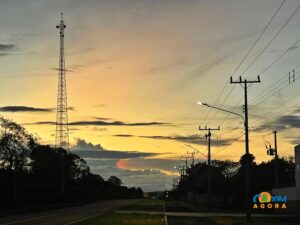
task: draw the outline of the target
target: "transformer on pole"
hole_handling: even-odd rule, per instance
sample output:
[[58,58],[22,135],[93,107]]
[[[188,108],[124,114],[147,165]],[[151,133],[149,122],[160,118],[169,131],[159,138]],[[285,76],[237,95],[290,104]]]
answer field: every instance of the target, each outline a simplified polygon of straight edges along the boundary
[[65,30],[66,26],[64,23],[63,17],[63,13],[61,13],[61,19],[59,25],[56,26],[57,29],[59,29],[60,43],[59,66],[58,71],[59,71],[58,76],[58,83],[57,104],[56,127],[55,143],[55,147],[58,148],[60,147],[69,150],[69,140],[68,117],[67,95],[66,84],[66,72],[65,68],[64,47],[64,28]]

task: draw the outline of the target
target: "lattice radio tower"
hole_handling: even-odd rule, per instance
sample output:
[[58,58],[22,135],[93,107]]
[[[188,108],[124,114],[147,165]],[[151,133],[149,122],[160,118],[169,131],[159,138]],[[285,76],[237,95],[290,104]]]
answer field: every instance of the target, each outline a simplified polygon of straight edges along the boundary
[[61,19],[59,25],[55,26],[58,30],[59,28],[60,44],[59,65],[58,82],[57,107],[56,126],[55,147],[57,148],[61,147],[67,149],[65,150],[69,150],[69,140],[68,117],[67,95],[66,84],[66,72],[65,68],[64,47],[64,28],[65,30],[66,26],[64,23],[63,17],[63,13],[61,13]]

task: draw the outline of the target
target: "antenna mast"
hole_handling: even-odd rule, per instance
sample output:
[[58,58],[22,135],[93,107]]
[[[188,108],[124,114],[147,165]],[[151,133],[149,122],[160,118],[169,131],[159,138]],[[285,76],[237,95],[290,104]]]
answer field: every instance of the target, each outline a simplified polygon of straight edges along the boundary
[[66,72],[65,68],[64,47],[64,28],[65,30],[66,26],[64,23],[63,17],[63,13],[61,13],[61,19],[59,25],[56,26],[57,29],[59,29],[60,41],[59,67],[58,70],[59,71],[58,76],[58,82],[57,105],[56,127],[55,146],[57,148],[61,147],[69,151],[69,140],[68,117],[67,97],[66,82]]

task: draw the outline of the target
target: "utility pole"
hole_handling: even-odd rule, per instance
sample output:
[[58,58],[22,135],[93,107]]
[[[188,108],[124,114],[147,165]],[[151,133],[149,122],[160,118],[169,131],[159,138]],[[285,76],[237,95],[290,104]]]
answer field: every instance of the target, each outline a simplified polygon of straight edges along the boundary
[[185,159],[185,167],[187,171],[188,168],[188,159],[192,157],[190,156],[181,156],[181,158]]
[[208,172],[207,195],[207,206],[208,210],[210,209],[211,197],[211,167],[210,169],[211,165],[211,132],[214,131],[219,131],[220,129],[220,127],[216,128],[207,128],[205,125],[205,128],[201,128],[201,125],[199,128],[200,131],[208,131],[208,132],[205,136],[208,141]]
[[276,130],[272,133],[274,133],[274,144],[275,150],[274,148],[275,152],[274,150],[275,154],[275,188],[278,188],[279,183],[278,168],[278,153],[277,149],[278,151],[277,144],[277,132]]
[[274,173],[275,177],[275,185],[274,183],[275,188],[278,188],[279,184],[278,166],[278,156],[277,139],[277,134],[278,132],[276,130],[272,132],[274,135],[274,150],[271,146],[270,144],[268,147],[267,154],[271,156],[274,156],[274,161],[275,175]]
[[187,151],[188,156],[190,154],[191,155],[192,163],[192,167],[194,167],[195,163],[195,156],[194,156],[196,152],[195,151],[191,152],[191,153]]
[[233,81],[232,77],[230,77],[230,83],[233,84],[240,84],[244,89],[244,102],[245,120],[244,124],[245,132],[245,148],[246,154],[245,152],[246,161],[245,180],[246,180],[245,185],[245,204],[247,221],[251,221],[251,217],[250,198],[250,163],[249,158],[250,160],[249,145],[249,138],[248,117],[248,100],[247,98],[248,84],[261,83],[260,78],[258,75],[257,80],[254,80],[250,81],[246,79],[242,80],[242,77],[240,76],[238,81]]
[[182,179],[184,175],[184,170],[185,166],[179,166],[181,165],[177,166],[176,165],[176,169],[179,171],[180,175],[181,180]]
[[185,170],[186,172],[186,167],[184,166],[182,166],[180,170],[180,175],[182,180],[186,174]]

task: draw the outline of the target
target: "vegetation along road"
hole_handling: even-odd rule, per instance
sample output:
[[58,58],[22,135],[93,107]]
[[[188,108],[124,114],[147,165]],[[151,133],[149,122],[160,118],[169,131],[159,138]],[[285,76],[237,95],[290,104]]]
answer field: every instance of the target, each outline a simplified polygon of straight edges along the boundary
[[94,217],[117,209],[134,203],[138,200],[111,200],[109,201],[101,202],[85,205],[62,209],[44,212],[29,214],[23,216],[21,215],[15,216],[17,215],[12,215],[0,218],[0,224],[3,225],[69,225],[77,223]]

